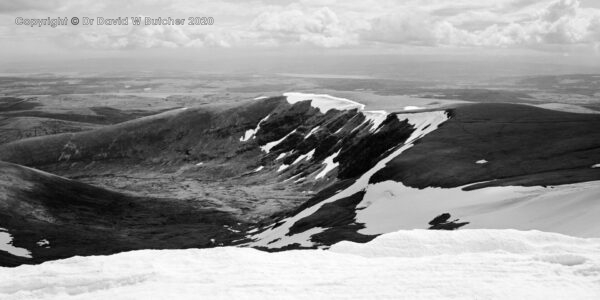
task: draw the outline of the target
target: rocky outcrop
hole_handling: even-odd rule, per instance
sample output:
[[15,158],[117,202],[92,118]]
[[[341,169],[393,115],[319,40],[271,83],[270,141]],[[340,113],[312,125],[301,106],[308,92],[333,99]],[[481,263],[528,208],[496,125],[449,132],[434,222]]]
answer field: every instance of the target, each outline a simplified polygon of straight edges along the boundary
[[470,223],[468,222],[459,222],[459,218],[451,221],[449,220],[451,216],[449,213],[444,213],[436,217],[428,223],[431,226],[427,229],[434,230],[455,230],[468,224]]

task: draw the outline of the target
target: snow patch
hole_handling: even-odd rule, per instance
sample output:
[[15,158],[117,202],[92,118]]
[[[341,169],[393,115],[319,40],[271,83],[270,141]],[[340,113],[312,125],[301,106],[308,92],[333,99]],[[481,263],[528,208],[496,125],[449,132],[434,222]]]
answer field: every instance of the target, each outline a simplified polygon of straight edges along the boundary
[[338,156],[341,151],[340,149],[339,151],[331,155],[325,159],[322,163],[323,164],[325,165],[324,169],[315,176],[315,179],[319,179],[323,177],[332,170],[336,168],[339,164],[339,162],[334,162],[334,159]]
[[262,146],[261,147],[262,151],[269,153],[271,149],[279,144],[287,138],[287,137],[296,132],[296,129],[295,129],[280,139],[276,141],[270,142]]
[[224,228],[232,232],[238,233],[239,232],[241,231],[239,230],[233,229],[233,228],[227,225],[223,225]]
[[244,136],[240,137],[240,139],[238,139],[242,142],[246,142],[247,141],[254,136],[255,132],[254,129],[250,129],[245,132]]
[[50,243],[47,239],[43,239],[39,241],[36,244],[40,247],[50,248]]
[[254,171],[254,172],[258,172],[262,170],[263,168],[264,170],[264,166],[261,166],[257,167]]
[[488,161],[484,159],[482,159],[475,162],[477,164],[484,164],[488,163]]
[[435,130],[442,123],[448,119],[448,117],[445,111],[434,111],[432,112],[412,113],[396,114],[397,118],[401,121],[405,120],[415,128],[415,130],[407,140],[404,144],[412,144],[416,140]]
[[258,100],[265,99],[269,98],[266,96],[260,96],[253,99],[254,100]]
[[299,162],[306,159],[307,161],[311,159],[312,159],[313,156],[315,152],[315,148],[307,153],[299,156],[291,165],[294,165]]
[[251,139],[255,139],[255,134],[259,131],[261,123],[267,120],[270,116],[270,114],[268,115],[259,121],[255,129],[251,129],[246,131],[244,135],[245,136],[240,137],[240,140],[241,142],[245,142]]
[[382,111],[363,111],[362,113],[365,117],[365,121],[360,125],[357,128],[359,127],[366,122],[371,122],[371,128],[370,126],[369,132],[376,132],[379,126],[384,122],[388,115],[389,114],[385,111],[381,110]]
[[321,126],[317,126],[313,128],[312,128],[310,132],[303,138],[306,139],[316,132],[320,127]]
[[298,177],[301,176],[301,173],[299,173],[297,174],[292,176],[282,181],[285,182],[286,182],[294,180]]
[[332,109],[343,110],[347,110],[354,109],[363,110],[365,106],[359,103],[348,99],[335,97],[325,94],[314,94],[304,93],[290,92],[282,94],[287,98],[288,103],[292,104],[302,101],[311,100],[311,106],[316,108],[320,110],[324,115],[328,111]]
[[600,168],[600,164],[595,164],[594,166],[593,164],[591,168]]
[[282,165],[278,168],[277,172],[280,172],[288,168],[290,165],[282,164],[284,165]]
[[279,154],[277,158],[275,159],[276,161],[281,159],[283,158],[288,154],[284,152],[284,153]]
[[404,109],[406,111],[415,110],[424,109],[424,108],[416,106],[405,106]]
[[12,235],[5,229],[4,228],[0,228],[0,251],[8,252],[10,254],[16,256],[28,258],[32,258],[30,251],[24,248],[15,247],[12,243],[13,239]]
[[298,234],[286,239],[276,239],[268,243],[268,248],[280,248],[292,244],[298,244],[303,247],[310,247],[314,245],[310,240],[313,235],[323,232],[326,228],[315,227]]
[[198,166],[201,166],[205,163],[201,162],[199,162],[194,165]]

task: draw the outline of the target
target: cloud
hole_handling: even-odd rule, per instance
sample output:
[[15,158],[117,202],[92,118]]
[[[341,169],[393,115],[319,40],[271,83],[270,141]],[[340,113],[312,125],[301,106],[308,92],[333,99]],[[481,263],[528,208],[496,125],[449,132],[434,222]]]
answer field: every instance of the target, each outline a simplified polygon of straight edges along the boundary
[[559,0],[548,7],[544,12],[543,16],[543,20],[549,22],[555,22],[561,19],[567,17],[573,17],[577,15],[577,11],[580,3],[576,0]]
[[481,12],[472,6],[470,10],[461,13],[460,10],[444,8],[432,10],[431,13],[421,10],[416,14],[414,9],[410,14],[389,14],[375,18],[371,22],[371,28],[362,33],[362,39],[385,43],[426,45],[433,46],[490,47],[521,47],[541,49],[546,47],[550,48],[554,45],[596,44],[598,40],[597,36],[598,18],[600,18],[600,11],[593,9],[582,9],[577,0],[558,0],[548,3],[541,11],[537,9],[526,9],[533,3],[529,1],[510,2],[511,7],[522,7],[523,11],[514,11],[509,14],[495,14],[488,12]]
[[435,35],[435,29],[430,26],[427,22],[427,16],[421,13],[396,13],[385,15],[371,20],[371,28],[363,33],[362,38],[366,40],[387,43],[411,44],[415,45],[432,45],[437,44],[438,39]]
[[[150,0],[142,6],[131,1],[108,0],[101,2],[90,0],[26,0],[0,3],[0,14],[21,11],[45,12],[49,14],[80,15],[91,10],[97,16],[112,17],[143,14],[159,17],[214,16],[214,26],[128,26],[116,29],[102,26],[71,28],[49,31],[36,30],[36,35],[45,35],[49,41],[58,41],[63,44],[96,49],[192,48],[201,47],[247,48],[284,47],[349,48],[373,49],[392,48],[397,45],[427,47],[445,49],[450,47],[465,48],[507,48],[547,50],[572,46],[598,48],[600,31],[600,9],[583,6],[576,0],[455,0],[451,2],[444,0],[373,0],[351,1],[330,0],[324,1],[311,0],[289,1],[253,0],[249,2],[194,0]],[[11,31],[3,33],[6,40],[18,40],[30,35],[29,29],[13,27]]]
[[262,38],[273,40],[280,44],[297,43],[304,43],[327,48],[358,44],[357,33],[353,32],[354,26],[351,24],[341,22],[336,13],[327,7],[323,7],[310,12],[304,11],[297,9],[269,12],[265,12],[259,15],[252,23],[252,29],[256,31]]
[[221,47],[226,48],[230,47],[237,41],[238,37],[231,32],[222,32],[218,33],[211,31],[184,30],[181,26],[134,26],[130,25],[123,28],[118,28],[111,30],[81,31],[74,36],[70,33],[63,34],[59,39],[59,43],[66,43],[73,47],[82,47],[92,49],[106,49],[113,50],[136,49],[163,48],[209,47]]

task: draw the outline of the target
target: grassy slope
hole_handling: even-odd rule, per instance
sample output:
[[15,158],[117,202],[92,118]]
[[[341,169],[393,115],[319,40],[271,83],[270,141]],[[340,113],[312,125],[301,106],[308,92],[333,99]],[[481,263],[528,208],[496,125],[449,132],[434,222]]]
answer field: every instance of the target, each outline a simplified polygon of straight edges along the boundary
[[[452,117],[438,129],[421,140],[413,147],[392,161],[372,178],[372,183],[387,180],[401,181],[408,186],[421,188],[429,186],[454,187],[484,181],[498,179],[487,185],[541,185],[562,184],[595,180],[600,179],[600,168],[592,169],[591,166],[600,162],[600,115],[578,114],[547,110],[523,105],[505,104],[474,104],[461,106],[450,111]],[[481,159],[488,160],[487,164],[476,164]]]
[[194,109],[173,111],[146,117],[86,132],[61,134],[20,140],[0,146],[0,160],[31,166],[55,164],[61,161],[101,160],[126,158],[132,161],[160,156],[165,160],[179,159],[191,155],[198,159],[204,154],[212,154],[216,156],[227,150],[214,143],[200,143],[209,137],[227,140],[224,144],[238,142],[232,138],[233,133],[241,136],[250,123],[253,126],[280,101],[269,101],[259,105],[241,105],[233,109],[222,105],[206,106]]
[[[49,260],[79,255],[101,255],[136,249],[197,248],[213,246],[211,239],[215,239],[216,243],[230,244],[232,240],[240,238],[240,234],[226,229],[224,225],[238,227],[237,222],[226,213],[214,210],[204,209],[201,201],[179,201],[168,199],[158,199],[135,197],[107,190],[9,163],[0,162],[0,227],[7,228],[14,239],[14,246],[26,248],[32,252],[33,259],[21,258],[0,252],[0,266],[12,266],[24,263],[38,263]],[[35,243],[43,239],[50,240],[50,248],[40,247]]]

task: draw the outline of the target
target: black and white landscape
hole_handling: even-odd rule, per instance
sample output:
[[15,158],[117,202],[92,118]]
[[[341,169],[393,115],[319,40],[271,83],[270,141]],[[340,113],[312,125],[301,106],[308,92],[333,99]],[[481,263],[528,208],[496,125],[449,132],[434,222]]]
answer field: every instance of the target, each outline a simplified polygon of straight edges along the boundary
[[[537,1],[485,1],[293,2],[114,1],[105,2],[57,0],[0,4],[0,38],[6,51],[0,52],[0,299],[330,299],[600,299],[600,5],[594,1],[559,0]],[[24,26],[15,24],[15,17],[76,17],[95,16],[214,17],[214,25],[109,25]]]

